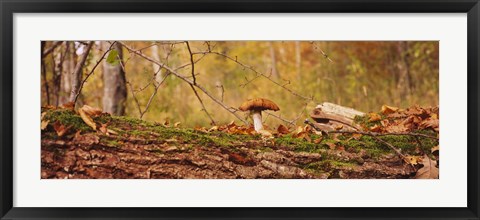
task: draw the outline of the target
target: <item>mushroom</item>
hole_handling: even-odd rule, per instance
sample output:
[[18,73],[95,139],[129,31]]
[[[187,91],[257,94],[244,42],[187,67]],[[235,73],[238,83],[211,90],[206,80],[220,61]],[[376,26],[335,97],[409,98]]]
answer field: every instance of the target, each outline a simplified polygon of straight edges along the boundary
[[268,110],[278,111],[279,107],[272,101],[267,99],[260,98],[256,98],[254,99],[250,99],[243,103],[239,108],[239,110],[244,111],[249,111],[252,116],[254,124],[255,131],[260,132],[258,131],[263,130],[262,119],[261,111]]

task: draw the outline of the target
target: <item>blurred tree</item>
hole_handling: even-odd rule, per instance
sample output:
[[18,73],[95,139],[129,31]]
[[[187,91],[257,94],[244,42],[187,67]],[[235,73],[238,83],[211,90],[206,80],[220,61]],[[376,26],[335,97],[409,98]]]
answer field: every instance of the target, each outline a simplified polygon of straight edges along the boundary
[[[123,54],[121,45],[116,42],[111,51],[107,54],[107,62],[103,62],[103,80],[104,84],[103,105],[103,111],[110,113],[114,115],[125,115],[125,103],[127,96],[126,83],[125,72],[122,66],[123,64]],[[102,50],[105,51],[111,46],[111,42],[104,41],[100,44],[102,45]]]

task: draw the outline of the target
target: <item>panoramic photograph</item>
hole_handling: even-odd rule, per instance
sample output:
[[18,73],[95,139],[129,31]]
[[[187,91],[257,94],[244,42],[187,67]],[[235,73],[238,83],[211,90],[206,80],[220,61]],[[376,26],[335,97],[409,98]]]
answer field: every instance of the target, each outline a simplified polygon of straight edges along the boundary
[[89,40],[41,42],[41,92],[41,171],[41,179],[439,179],[439,41],[185,41],[180,39],[156,41],[105,41]]

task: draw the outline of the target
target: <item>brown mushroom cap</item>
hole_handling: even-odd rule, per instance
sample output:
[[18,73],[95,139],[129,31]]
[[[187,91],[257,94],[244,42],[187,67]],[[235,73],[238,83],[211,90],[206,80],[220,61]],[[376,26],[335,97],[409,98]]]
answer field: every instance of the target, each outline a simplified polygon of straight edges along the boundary
[[280,110],[278,106],[272,101],[267,99],[260,98],[256,98],[254,99],[250,99],[243,103],[239,108],[239,110],[243,111],[256,110],[261,110],[259,111],[267,110],[271,110],[276,111]]

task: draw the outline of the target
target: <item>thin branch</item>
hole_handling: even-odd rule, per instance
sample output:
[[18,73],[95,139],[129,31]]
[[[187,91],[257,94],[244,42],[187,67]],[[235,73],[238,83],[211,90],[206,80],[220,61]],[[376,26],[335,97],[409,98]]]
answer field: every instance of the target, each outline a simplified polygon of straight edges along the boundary
[[237,57],[233,58],[225,54],[219,52],[213,51],[202,51],[193,53],[194,55],[199,54],[212,54],[216,55],[221,56],[236,63],[244,68],[248,69],[257,74],[255,75],[257,76],[261,76],[266,79],[289,92],[293,95],[301,98],[308,101],[314,101],[313,96],[309,97],[307,97],[298,93],[294,91],[274,80],[269,76],[263,73],[261,73],[256,70],[251,66],[246,65],[239,61],[238,61]]
[[383,133],[371,132],[353,131],[331,131],[328,133],[335,133],[354,134],[375,135],[376,136],[405,136],[423,137],[431,139],[438,140],[438,137],[428,135],[424,134],[411,132],[412,133],[407,132],[393,133]]
[[189,52],[191,65],[191,73],[193,80],[193,84],[196,84],[196,80],[194,68],[195,66],[193,54],[192,52],[188,41],[184,42],[186,43],[187,48]]
[[[142,119],[145,114],[148,110],[154,98],[158,91],[158,90],[168,76],[170,74],[168,74],[164,77],[163,77],[162,81],[158,83],[153,83],[154,87],[154,91],[150,96],[146,106],[145,107],[143,111],[141,108],[140,103],[136,96],[136,94],[135,90],[130,82],[126,82],[130,88],[132,95],[136,104],[137,108],[139,112],[140,117],[138,118]],[[121,62],[120,63],[121,67],[125,73],[126,70],[125,65]],[[155,74],[154,72],[154,78],[161,70],[161,68],[159,68]],[[121,58],[118,56],[117,54],[117,58]],[[149,83],[145,88],[148,87]]]
[[63,43],[63,41],[55,41],[52,46],[47,49],[44,52],[43,50],[42,57],[43,58],[52,52],[53,52],[56,47]]
[[329,56],[318,46],[317,46],[315,42],[311,42],[314,47],[314,49],[318,50],[317,49],[322,53],[323,57],[332,63],[333,63],[333,59],[332,61]]
[[[384,140],[379,138],[379,136],[396,135],[408,135],[415,136],[415,137],[419,136],[437,139],[437,138],[432,136],[416,133],[379,133],[371,132],[365,131],[367,132],[357,131],[330,131],[326,133],[330,133],[351,134],[359,134],[366,135],[370,136],[376,140],[386,145],[398,154],[401,158],[407,162],[408,162],[405,155],[401,153],[401,151],[391,144]],[[308,120],[305,120],[305,123],[311,126],[316,130],[320,130],[313,123]]]
[[[76,103],[77,100],[80,93],[83,88],[84,84],[87,80],[94,72],[97,67],[103,60],[106,55],[112,48],[115,43],[115,41],[114,41],[107,50],[108,51],[105,51],[101,57],[96,63],[90,72],[86,75],[85,79],[83,79],[79,87],[78,91],[75,95],[73,102]],[[86,60],[86,58],[89,50],[87,50],[85,54],[84,55]],[[93,46],[93,41],[91,41],[89,45],[90,45],[90,49],[92,44]],[[73,93],[73,88],[72,91]],[[87,55],[85,55],[86,53]],[[78,67],[78,64],[77,65]]]
[[197,84],[194,84],[193,81],[192,81],[185,77],[180,74],[173,69],[160,62],[153,59],[141,53],[136,51],[122,42],[117,42],[119,43],[129,51],[141,57],[142,57],[150,62],[156,63],[156,64],[160,65],[172,74],[189,84],[194,86],[199,89],[205,94],[210,97],[213,101],[220,105],[223,108],[228,111],[232,114],[238,119],[246,124],[248,124],[248,122],[240,117],[239,115],[234,112],[236,111],[232,110],[232,108],[227,106],[222,102],[214,97],[203,87]]
[[202,110],[204,111],[211,121],[211,125],[216,125],[216,123],[208,111],[207,111],[205,106],[202,100],[197,92],[195,88],[191,83],[190,86],[197,98],[201,104],[202,106]]

